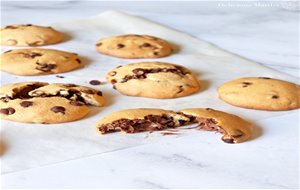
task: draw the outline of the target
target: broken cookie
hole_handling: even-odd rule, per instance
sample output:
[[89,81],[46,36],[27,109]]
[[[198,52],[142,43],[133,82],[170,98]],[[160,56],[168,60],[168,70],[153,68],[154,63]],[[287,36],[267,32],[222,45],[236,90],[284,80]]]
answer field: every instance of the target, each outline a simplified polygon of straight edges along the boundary
[[1,86],[0,97],[0,114],[2,119],[20,122],[31,123],[59,123],[68,122],[80,119],[87,115],[89,111],[88,105],[99,106],[104,106],[104,100],[102,92],[91,88],[72,84],[63,84],[57,83],[51,84],[40,82],[25,82],[23,83],[18,83]]
[[168,98],[175,98],[189,95],[199,91],[200,87],[199,82],[192,72],[185,67],[173,64],[160,62],[140,62],[118,67],[110,71],[106,75],[106,80],[114,85],[114,88],[120,92],[125,95],[132,96],[140,96],[144,97],[165,99]]
[[199,124],[199,129],[211,131],[215,131],[223,134],[222,140],[227,143],[239,143],[247,140],[251,137],[252,133],[252,124],[235,115],[220,111],[209,108],[194,108],[190,109],[184,109],[179,112],[194,118],[192,118],[191,122]]
[[80,67],[81,66],[81,62],[78,55],[76,54],[58,50],[51,49],[35,48],[28,48],[22,49],[12,50],[2,53],[0,59],[0,66],[1,70],[12,74],[25,76],[36,75],[44,75],[58,73],[62,73],[70,71]]
[[147,131],[153,131],[162,130],[170,128],[175,128],[194,123],[198,123],[200,129],[219,132],[223,135],[222,140],[227,143],[239,143],[248,140],[252,135],[252,125],[239,117],[231,114],[207,108],[202,108],[186,109],[176,112],[168,110],[145,108],[141,108],[139,109],[131,109],[115,112],[101,119],[96,125],[97,131],[103,134],[110,132],[121,131],[127,133],[133,133]]

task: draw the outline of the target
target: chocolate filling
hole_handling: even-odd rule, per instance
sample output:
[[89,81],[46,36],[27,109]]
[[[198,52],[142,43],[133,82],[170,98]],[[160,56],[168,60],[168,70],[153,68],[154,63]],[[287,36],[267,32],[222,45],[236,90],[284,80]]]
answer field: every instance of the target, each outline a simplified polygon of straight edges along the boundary
[[133,120],[127,119],[120,119],[110,123],[99,126],[98,130],[103,134],[109,132],[119,131],[123,131],[127,133],[133,133],[147,131],[153,131],[162,130],[168,128],[175,128],[176,126],[175,122],[173,117],[166,115],[156,116],[158,115],[148,115],[141,119],[131,119]]
[[18,99],[28,99],[32,97],[27,94],[31,91],[32,91],[41,87],[45,85],[41,84],[29,84],[24,87],[16,88],[15,88],[11,90],[15,93],[13,93],[12,97],[7,97],[9,96],[5,97],[11,99],[9,100]]
[[[8,96],[7,96],[0,98],[3,102],[7,102],[14,99],[29,99],[35,97],[61,97],[70,100],[70,104],[75,106],[79,106],[79,104],[83,104],[87,105],[89,104],[81,95],[82,92],[84,92],[90,94],[95,94],[95,92],[98,96],[102,96],[102,92],[100,91],[87,90],[81,92],[79,90],[73,89],[69,89],[66,94],[62,94],[60,91],[55,94],[46,94],[46,92],[40,91],[36,91],[36,93],[32,93],[30,96],[28,93],[41,87],[45,85],[41,84],[30,84],[25,86],[17,88],[12,89],[13,93],[12,97]],[[32,105],[28,105],[28,101],[23,101],[23,107],[27,107]],[[68,85],[72,86],[72,87],[77,85],[70,84],[66,84],[66,86]],[[78,103],[73,103],[76,102]]]
[[[235,143],[234,138],[239,138],[243,136],[245,134],[242,131],[238,130],[236,131],[240,134],[238,135],[237,135],[229,137],[228,136],[226,132],[222,127],[218,126],[216,121],[214,119],[210,118],[205,118],[197,117],[192,121],[195,121],[199,123],[199,129],[205,130],[208,131],[215,131],[220,133],[223,134],[222,140],[227,143]],[[226,137],[226,138],[223,137],[227,136]]]
[[189,72],[185,71],[182,67],[178,66],[175,66],[175,68],[160,68],[148,69],[138,68],[131,71],[135,74],[133,75],[127,75],[122,79],[121,83],[127,82],[128,80],[135,79],[144,79],[148,77],[146,75],[150,73],[170,72],[175,74],[183,76],[187,74],[189,74]]

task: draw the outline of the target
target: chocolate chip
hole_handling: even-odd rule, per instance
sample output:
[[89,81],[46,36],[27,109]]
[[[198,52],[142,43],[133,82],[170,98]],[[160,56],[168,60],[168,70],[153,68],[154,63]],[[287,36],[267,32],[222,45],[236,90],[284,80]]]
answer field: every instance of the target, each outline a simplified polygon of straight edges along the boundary
[[159,53],[157,52],[152,53],[155,55],[159,55]]
[[226,143],[230,143],[230,144],[234,143],[234,140],[232,139],[223,139],[222,137],[222,140]]
[[111,82],[113,84],[117,83],[117,80],[113,79],[109,82]]
[[213,110],[210,108],[205,108],[205,110]]
[[55,67],[56,69],[56,65],[54,64],[39,63],[37,63],[39,62],[35,63],[39,65],[35,68],[38,70],[40,70],[44,72],[48,72],[54,69]]
[[184,89],[182,85],[178,86],[179,89],[177,93],[180,93],[184,91]]
[[10,115],[15,113],[15,109],[10,107],[6,108],[0,109],[0,112],[1,114]]
[[178,121],[179,121],[180,126],[185,124],[187,122],[184,120],[179,119]]
[[27,24],[24,26],[32,26],[32,24]]
[[96,46],[101,46],[102,45],[101,41],[100,43],[97,43]]
[[120,49],[125,47],[125,45],[123,44],[117,44],[117,47]]
[[8,25],[10,26],[7,26],[3,29],[17,29],[18,27],[19,26]]
[[29,58],[33,58],[37,57],[42,56],[42,54],[33,52],[29,53],[23,53],[24,57]]
[[66,78],[64,76],[56,75],[57,78]]
[[243,86],[242,84],[242,87],[246,87],[252,84],[251,82],[242,82]]
[[74,55],[79,55],[76,53],[71,53]]
[[33,102],[29,101],[24,101],[19,104],[23,107],[29,107],[33,105]]
[[116,86],[114,85],[113,84],[113,89],[115,89],[116,91]]
[[100,85],[102,83],[100,81],[96,80],[91,80],[89,83],[92,85]]
[[278,99],[280,97],[276,95],[274,95],[273,94],[272,99]]
[[89,90],[83,90],[82,92],[89,94],[94,94],[96,93],[92,90],[88,89]]
[[120,65],[115,68],[119,68],[123,66],[121,65]]
[[74,106],[83,106],[84,104],[84,103],[77,101],[71,101],[70,104]]
[[4,52],[2,53],[8,53],[12,51],[13,50],[9,50]]
[[270,79],[272,78],[266,77],[259,77],[257,78],[264,79]]
[[141,45],[140,44],[139,48],[151,47],[152,45],[148,43],[145,43]]
[[81,61],[80,59],[76,59],[76,60],[80,65]]
[[65,114],[65,110],[66,110],[64,107],[60,106],[55,106],[51,108],[51,112],[52,111],[55,113],[60,113]]
[[77,85],[70,83],[68,84],[64,84],[65,87],[77,87]]
[[102,96],[103,95],[101,91],[98,91],[97,94],[98,96]]

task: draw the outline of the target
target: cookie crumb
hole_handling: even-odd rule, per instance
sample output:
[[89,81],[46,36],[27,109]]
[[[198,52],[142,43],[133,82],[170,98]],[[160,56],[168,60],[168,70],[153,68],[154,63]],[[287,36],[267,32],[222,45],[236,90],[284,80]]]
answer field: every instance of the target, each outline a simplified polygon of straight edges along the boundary
[[57,78],[66,78],[64,76],[56,75]]
[[100,85],[102,83],[98,80],[91,80],[89,83],[92,85]]

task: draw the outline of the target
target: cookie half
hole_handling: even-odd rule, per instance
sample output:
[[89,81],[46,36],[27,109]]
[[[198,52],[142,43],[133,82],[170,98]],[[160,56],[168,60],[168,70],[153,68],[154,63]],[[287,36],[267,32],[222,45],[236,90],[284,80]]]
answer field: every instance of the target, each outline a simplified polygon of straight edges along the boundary
[[68,122],[80,119],[87,115],[89,113],[89,109],[87,105],[102,106],[104,105],[104,99],[100,91],[87,87],[70,84],[51,84],[40,82],[26,82],[22,83],[18,83],[1,86],[0,97],[0,111],[1,119],[4,119],[18,122],[33,123],[59,123]]
[[190,117],[192,117],[191,122],[199,123],[199,128],[205,130],[212,131],[216,131],[223,134],[222,140],[227,143],[238,143],[243,142],[251,138],[253,129],[252,128],[252,124],[235,115],[220,111],[209,108],[194,108],[190,109],[186,109],[179,111],[182,113]]
[[168,128],[174,128],[189,122],[189,118],[182,114],[178,113],[168,110],[159,109],[143,108],[138,109],[130,109],[118,111],[111,114],[105,117],[96,124],[97,128],[97,131],[103,134],[110,132],[121,131],[127,133],[133,133],[147,131],[151,131],[162,130]]
[[178,65],[168,63],[158,62],[142,62],[140,63],[134,63],[119,67],[110,71],[106,75],[106,80],[114,85],[114,88],[120,92],[125,95],[132,96],[139,96],[153,98],[158,98],[162,99],[167,98],[175,98],[189,95],[194,93],[200,90],[200,86],[199,82],[192,72],[186,68]]
[[112,37],[104,38],[98,41],[96,45],[96,50],[100,53],[116,57],[133,59],[134,58],[157,58],[164,57],[169,55],[173,52],[172,47],[167,41],[156,37],[147,35],[142,35],[131,34],[127,35],[115,36]]
[[26,49],[22,49],[10,50],[1,54],[0,62],[0,66],[1,70],[12,74],[25,76],[36,75],[42,75],[58,73],[62,73],[70,71],[80,67],[81,65],[81,61],[76,53],[71,53],[63,51],[51,49],[33,48],[28,48]]
[[57,31],[51,27],[32,25],[33,24],[28,24],[24,25],[12,25],[1,27],[0,33],[1,39],[1,45],[18,46],[37,46],[53,44],[61,42],[63,39],[63,34]]
[[281,80],[265,77],[251,77],[247,78],[242,78],[230,81],[221,85],[218,89],[219,98],[230,104],[235,106],[252,109],[273,111],[288,110],[296,109],[300,107],[300,86],[296,84]]

